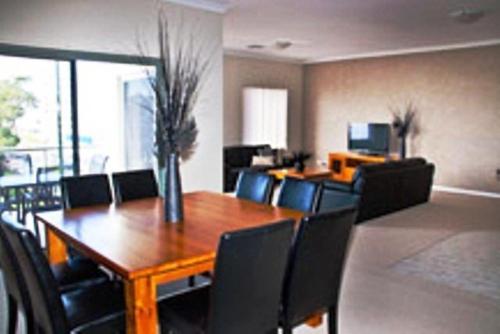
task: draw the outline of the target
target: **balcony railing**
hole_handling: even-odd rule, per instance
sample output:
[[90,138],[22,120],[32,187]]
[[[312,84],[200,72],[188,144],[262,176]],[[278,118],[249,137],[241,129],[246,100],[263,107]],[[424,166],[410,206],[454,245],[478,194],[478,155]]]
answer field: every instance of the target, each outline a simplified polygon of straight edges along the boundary
[[[41,147],[25,148],[18,147],[12,148],[4,148],[0,149],[0,210],[17,210],[20,204],[22,193],[30,192],[35,184],[57,182],[62,175],[73,175],[72,151],[72,147],[40,146]],[[87,146],[80,148],[80,159],[83,173],[87,173],[93,157],[97,155],[97,148]]]

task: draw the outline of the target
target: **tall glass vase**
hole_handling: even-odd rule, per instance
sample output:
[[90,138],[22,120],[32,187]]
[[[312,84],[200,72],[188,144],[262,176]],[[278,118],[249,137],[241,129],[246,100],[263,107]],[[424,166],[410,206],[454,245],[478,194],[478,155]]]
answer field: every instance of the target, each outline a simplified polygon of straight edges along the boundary
[[168,222],[179,222],[183,220],[183,205],[182,188],[179,169],[179,155],[176,153],[171,153],[167,156],[167,160],[165,166],[166,169],[165,174],[165,185],[164,204],[165,220]]
[[400,158],[401,160],[406,159],[406,137],[407,136],[403,135],[400,140]]

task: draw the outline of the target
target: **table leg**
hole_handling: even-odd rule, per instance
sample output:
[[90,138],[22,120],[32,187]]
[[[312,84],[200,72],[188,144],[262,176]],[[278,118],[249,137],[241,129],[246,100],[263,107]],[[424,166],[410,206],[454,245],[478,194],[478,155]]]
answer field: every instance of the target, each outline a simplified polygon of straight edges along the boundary
[[[50,228],[46,228],[46,242],[48,259],[51,264],[55,264],[65,262],[67,261],[67,250],[66,245],[63,240],[58,237]],[[37,222],[34,223],[37,224]]]
[[127,334],[156,334],[158,323],[156,296],[156,284],[153,279],[149,277],[145,277],[129,281],[125,281],[126,316],[126,330]]

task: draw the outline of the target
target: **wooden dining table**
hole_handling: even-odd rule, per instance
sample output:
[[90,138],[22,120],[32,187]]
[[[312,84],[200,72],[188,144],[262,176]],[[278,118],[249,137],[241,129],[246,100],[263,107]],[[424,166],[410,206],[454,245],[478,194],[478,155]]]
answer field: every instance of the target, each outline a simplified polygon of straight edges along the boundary
[[156,285],[213,270],[219,238],[225,232],[254,227],[289,218],[298,220],[303,216],[302,212],[253,202],[218,193],[201,191],[184,194],[184,221],[176,223],[164,221],[163,199],[159,197],[131,201],[118,205],[109,205],[93,206],[69,210],[37,213],[35,219],[46,227],[48,258],[51,263],[59,263],[67,260],[66,247],[70,245],[86,256],[117,274],[123,279],[126,304],[126,323],[127,333],[157,333],[158,323]]

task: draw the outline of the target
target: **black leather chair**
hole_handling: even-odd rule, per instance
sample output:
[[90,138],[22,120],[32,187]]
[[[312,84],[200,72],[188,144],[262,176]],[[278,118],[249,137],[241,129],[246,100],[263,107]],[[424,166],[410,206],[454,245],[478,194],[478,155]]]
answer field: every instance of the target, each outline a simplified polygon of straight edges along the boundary
[[58,287],[57,282],[43,252],[32,233],[23,228],[17,228],[13,225],[4,224],[4,231],[15,256],[15,261],[19,264],[20,272],[16,280],[26,287],[29,302],[24,305],[25,309],[29,307],[30,317],[26,319],[30,333],[57,334],[76,333],[111,333],[125,330],[123,288],[116,282],[106,282],[61,294]]
[[224,234],[220,239],[215,268],[215,278],[212,287],[198,289],[169,298],[159,304],[162,333],[193,333],[242,334],[277,333],[280,292],[285,268],[287,255],[293,231],[293,220],[287,220],[275,224],[239,231]]
[[236,197],[249,200],[260,203],[270,204],[272,199],[273,189],[274,191],[275,178],[267,173],[263,173],[251,171],[243,171],[240,172],[236,186],[236,192],[235,190]]
[[131,200],[158,196],[158,187],[153,170],[149,169],[142,170],[138,170],[113,173],[112,177],[115,199],[116,203],[120,203]]
[[329,334],[337,333],[337,324],[336,317],[338,300],[344,262],[351,230],[355,219],[356,210],[352,207],[333,212],[323,213],[303,218],[301,222],[291,249],[285,276],[282,294],[280,324],[283,328],[283,334],[290,334],[295,326],[302,324],[307,318],[320,312],[328,311],[329,321]]
[[[66,292],[86,286],[103,282],[109,280],[108,275],[98,268],[98,266],[92,261],[84,259],[75,259],[63,263],[51,265],[51,269],[57,282],[61,292]],[[2,215],[0,223],[0,230],[10,227],[12,229],[23,230],[26,228],[12,219],[10,219],[8,215]]]
[[315,208],[320,188],[320,184],[315,182],[302,180],[288,177],[285,177],[282,182],[277,204],[280,207],[284,207],[305,212],[313,212]]
[[[88,206],[97,205],[108,205],[112,203],[112,199],[111,190],[108,177],[106,174],[95,174],[91,175],[87,175],[66,177],[61,178],[61,187],[63,207],[65,209],[71,209]],[[71,259],[85,259],[87,258],[71,247],[68,247],[68,254]]]
[[[27,290],[23,280],[20,280],[21,270],[15,258],[14,252],[3,230],[0,225],[0,270],[2,270],[8,306],[8,322],[7,326],[8,330],[8,334],[16,334],[17,330],[18,313],[22,312],[27,320],[32,318],[31,307]],[[33,329],[28,325],[27,332],[32,333]]]
[[319,212],[336,211],[342,208],[347,207],[352,207],[357,205],[359,199],[359,195],[350,192],[350,186],[351,185],[328,181],[324,181],[324,182],[319,193],[318,201],[314,212]]
[[61,178],[61,187],[63,202],[63,207],[66,209],[70,209],[87,206],[111,204],[112,200],[111,190],[108,177],[106,174],[94,174],[92,175],[87,175],[67,177]]

